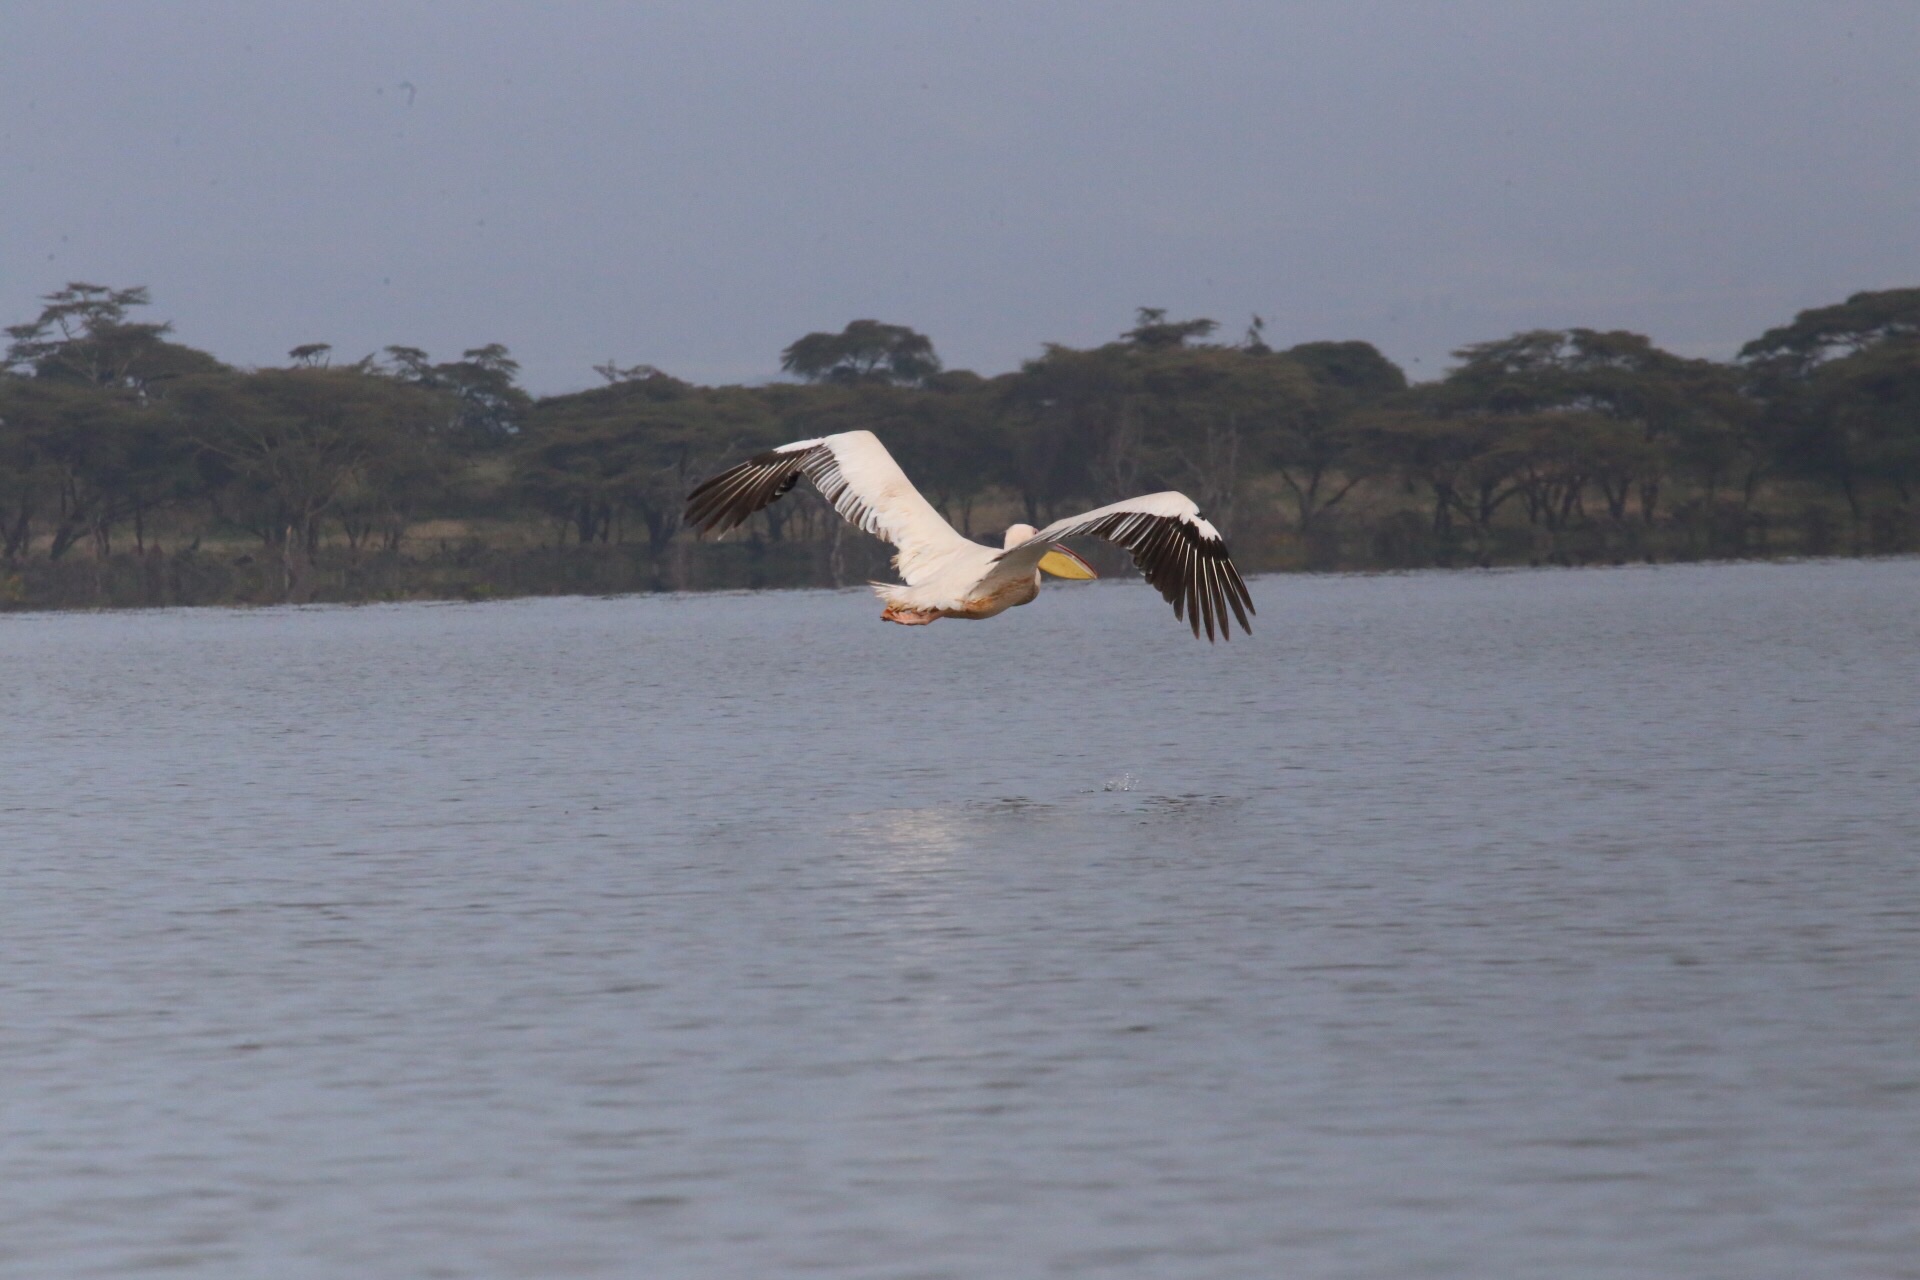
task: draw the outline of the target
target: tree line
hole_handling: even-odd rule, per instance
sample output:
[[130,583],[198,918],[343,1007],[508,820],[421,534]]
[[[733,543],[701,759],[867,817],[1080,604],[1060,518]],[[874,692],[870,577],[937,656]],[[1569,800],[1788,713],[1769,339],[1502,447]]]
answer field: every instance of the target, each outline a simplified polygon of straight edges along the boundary
[[882,570],[885,556],[806,494],[768,509],[729,547],[693,547],[679,520],[687,489],[732,460],[785,441],[865,427],[879,434],[933,503],[962,531],[990,539],[1014,519],[1036,523],[1137,492],[1182,488],[1226,531],[1249,569],[1383,567],[1913,549],[1920,484],[1920,288],[1861,293],[1761,333],[1727,363],[1679,356],[1630,331],[1532,330],[1462,348],[1445,377],[1418,385],[1364,340],[1269,346],[1258,316],[1237,339],[1222,340],[1216,322],[1141,308],[1130,328],[1092,349],[1049,344],[1017,370],[993,377],[944,367],[927,335],[870,319],[800,337],[780,354],[789,382],[702,387],[647,365],[600,364],[595,389],[534,399],[504,345],[481,346],[444,361],[406,345],[343,361],[323,342],[294,347],[281,367],[237,368],[176,340],[170,325],[147,320],[148,290],[75,283],[45,297],[39,316],[10,327],[0,386],[0,602],[17,605],[318,598],[822,582]]

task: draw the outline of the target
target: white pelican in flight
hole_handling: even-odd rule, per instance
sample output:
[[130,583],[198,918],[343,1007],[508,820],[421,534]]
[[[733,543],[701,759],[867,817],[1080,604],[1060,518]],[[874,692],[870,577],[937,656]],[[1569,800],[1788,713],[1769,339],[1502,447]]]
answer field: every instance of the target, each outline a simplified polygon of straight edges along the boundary
[[1020,523],[1008,528],[1002,549],[976,543],[951,527],[911,483],[875,434],[860,430],[786,444],[731,467],[699,485],[688,497],[685,520],[700,533],[730,530],[786,493],[805,475],[845,520],[895,546],[894,564],[904,584],[871,583],[885,605],[883,620],[919,626],[943,618],[984,619],[1035,599],[1043,571],[1062,578],[1090,579],[1096,576],[1081,558],[1057,543],[1061,539],[1085,535],[1101,537],[1128,549],[1145,577],[1200,636],[1230,638],[1229,609],[1244,632],[1255,607],[1219,533],[1186,495],[1171,490],[1129,499],[1057,521],[1040,530]]

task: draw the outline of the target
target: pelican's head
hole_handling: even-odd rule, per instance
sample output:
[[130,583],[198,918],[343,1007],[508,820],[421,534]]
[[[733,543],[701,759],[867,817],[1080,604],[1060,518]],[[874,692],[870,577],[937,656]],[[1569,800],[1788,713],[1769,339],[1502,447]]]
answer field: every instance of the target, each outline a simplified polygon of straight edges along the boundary
[[[1073,580],[1092,580],[1098,575],[1082,558],[1062,545],[1055,544],[1038,562],[1037,569],[1051,576]],[[1032,525],[1016,524],[1006,530],[1004,548],[1009,550],[1033,538],[1039,532]]]

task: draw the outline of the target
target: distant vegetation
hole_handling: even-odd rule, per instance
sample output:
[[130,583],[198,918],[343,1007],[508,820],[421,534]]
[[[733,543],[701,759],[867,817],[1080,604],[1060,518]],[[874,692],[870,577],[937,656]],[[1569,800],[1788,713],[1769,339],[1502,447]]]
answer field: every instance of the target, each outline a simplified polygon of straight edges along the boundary
[[408,598],[839,583],[885,573],[886,549],[847,528],[804,488],[722,544],[695,544],[678,521],[686,490],[727,463],[786,440],[872,428],[957,528],[990,541],[1015,519],[1035,523],[1141,491],[1182,488],[1224,529],[1246,570],[1386,568],[1913,551],[1920,536],[1920,288],[1860,294],[1760,334],[1729,364],[1679,357],[1630,332],[1534,331],[1465,347],[1443,380],[1415,385],[1366,341],[1328,341],[1271,349],[1257,317],[1238,341],[1219,341],[1215,322],[1144,309],[1115,341],[1089,350],[1050,344],[1017,371],[993,377],[943,369],[931,340],[909,328],[867,320],[798,338],[781,356],[792,382],[757,386],[695,386],[646,365],[599,365],[602,387],[535,400],[517,386],[517,363],[497,344],[442,360],[404,345],[348,362],[320,342],[293,348],[284,367],[241,369],[173,340],[169,325],[146,321],[147,290],[76,283],[46,298],[40,315],[10,328],[0,384],[0,608]]

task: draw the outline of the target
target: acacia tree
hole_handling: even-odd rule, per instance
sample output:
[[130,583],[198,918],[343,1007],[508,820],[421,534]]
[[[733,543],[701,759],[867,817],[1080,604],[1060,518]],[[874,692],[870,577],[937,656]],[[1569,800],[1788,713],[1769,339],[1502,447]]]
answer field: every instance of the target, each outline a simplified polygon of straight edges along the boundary
[[136,322],[127,318],[134,308],[150,305],[146,287],[120,289],[74,281],[61,290],[44,296],[44,309],[34,321],[6,328],[10,340],[4,367],[48,380],[79,383],[104,389],[122,389],[144,397],[161,381],[223,368],[219,361],[203,352],[167,340],[172,324]]
[[[1115,342],[1089,351],[1051,345],[1007,383],[1006,404],[1010,412],[1013,478],[1024,499],[1030,522],[1039,523],[1070,500],[1108,501],[1156,487],[1178,487],[1188,492],[1223,527],[1230,527],[1250,463],[1257,461],[1278,421],[1292,417],[1312,396],[1311,381],[1298,363],[1231,347],[1187,344],[1183,339]],[[1197,322],[1176,322],[1172,327],[1198,334]]]
[[1431,504],[1430,527],[1442,539],[1451,537],[1456,516],[1462,517],[1483,540],[1498,512],[1522,492],[1521,462],[1532,424],[1517,416],[1458,410],[1438,404],[1437,388],[1424,385],[1365,415],[1364,424],[1370,447],[1383,465],[1397,472],[1408,488],[1425,487]]
[[809,382],[827,382],[843,384],[882,383],[903,386],[919,386],[941,371],[942,366],[929,338],[907,327],[866,319],[851,321],[840,333],[812,332],[795,341],[781,352],[781,369]]
[[216,515],[253,532],[281,554],[285,596],[300,599],[308,589],[308,568],[322,534],[322,523],[358,491],[418,475],[402,461],[446,418],[446,397],[359,369],[302,367],[198,378],[182,384],[170,399],[202,452]]
[[[1181,321],[1167,321],[1165,308],[1139,307],[1136,312],[1136,326],[1121,336],[1124,343],[1151,350],[1162,350],[1182,347],[1212,334],[1219,327],[1213,319],[1197,318]],[[1256,340],[1265,323],[1255,316],[1255,327],[1249,332]]]
[[[9,418],[38,437],[34,446],[46,484],[50,560],[58,560],[84,539],[90,539],[99,558],[111,555],[113,529],[130,518],[139,520],[186,485],[191,452],[171,423],[156,411],[121,393],[68,384],[40,383],[17,399]],[[144,547],[144,524],[139,524],[135,540]]]
[[[1643,335],[1623,331],[1533,330],[1456,351],[1462,363],[1437,387],[1430,404],[1438,412],[1529,416],[1535,449],[1544,448],[1554,461],[1536,459],[1528,474],[1558,493],[1536,493],[1529,504],[1537,511],[1576,510],[1588,484],[1601,489],[1610,518],[1623,523],[1633,503],[1643,524],[1652,525],[1674,465],[1689,437],[1718,428],[1715,414],[1726,406],[1712,391],[1731,389],[1723,371],[1705,361],[1689,360],[1661,350]],[[1598,430],[1594,419],[1605,420],[1619,429]],[[1573,438],[1565,442],[1553,439],[1557,430]]]
[[369,358],[364,368],[416,388],[445,393],[446,419],[440,434],[453,443],[492,447],[512,440],[522,431],[533,401],[516,383],[519,367],[504,344],[492,343],[464,351],[460,360],[434,363],[426,351],[412,346],[390,345],[384,349],[383,358]]
[[39,428],[40,404],[49,389],[26,378],[0,373],[0,555],[9,565],[25,555],[32,542],[34,523],[51,488],[51,479],[44,455],[45,433]]
[[728,453],[775,444],[771,424],[757,399],[733,389],[698,389],[656,371],[650,376],[629,378],[586,392],[544,399],[537,404],[518,448],[516,466],[523,493],[583,544],[621,542],[627,516],[638,516],[654,556],[662,555],[678,530],[687,491]]
[[1920,287],[1854,294],[1841,304],[1800,312],[1790,324],[1771,329],[1740,350],[1751,388],[1764,402],[1780,453],[1791,464],[1838,486],[1856,522],[1865,516],[1863,487],[1884,472],[1904,506],[1915,486],[1908,464],[1915,409],[1910,368],[1920,347]]
[[1148,465],[1142,480],[1152,486],[1184,489],[1223,531],[1232,532],[1240,492],[1258,439],[1278,420],[1292,417],[1311,396],[1309,381],[1299,366],[1224,347],[1159,346],[1127,352],[1135,373],[1136,395],[1144,425],[1143,445]]
[[1007,430],[1010,478],[1022,502],[1026,522],[1041,525],[1058,515],[1068,502],[1096,496],[1114,498],[1136,491],[1147,465],[1134,374],[1123,348],[1113,344],[1088,351],[1047,343],[1040,357],[1024,362],[1017,373],[999,382],[1000,411]]
[[1738,358],[1750,366],[1770,366],[1776,371],[1803,376],[1825,362],[1866,351],[1883,343],[1920,338],[1920,287],[1856,293],[1843,303],[1799,312],[1790,324],[1773,328],[1743,346]]
[[1890,487],[1903,507],[1911,504],[1920,485],[1920,336],[1885,340],[1821,365],[1813,375],[1808,403],[1813,419],[1823,428],[1818,438],[1825,470],[1839,478],[1856,515],[1861,512],[1860,483],[1866,476]]
[[150,303],[144,286],[122,290],[76,281],[42,299],[45,305],[35,321],[9,327],[4,390],[0,390],[0,431],[9,458],[0,549],[15,559],[33,543],[35,522],[45,517],[49,556],[57,559],[88,537],[101,557],[110,554],[115,527],[132,519],[137,546],[145,547],[145,517],[157,507],[179,499],[189,486],[188,450],[171,423],[153,410],[172,380],[225,367],[208,354],[167,340],[170,324],[132,321],[129,313]]
[[1311,384],[1310,393],[1278,399],[1268,408],[1263,436],[1264,461],[1275,470],[1294,502],[1297,531],[1307,534],[1324,515],[1340,505],[1364,481],[1377,472],[1380,466],[1359,423],[1361,413],[1406,390],[1405,374],[1368,343],[1353,341],[1303,343],[1285,351],[1283,359],[1305,373]]

